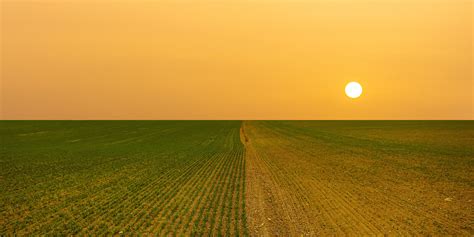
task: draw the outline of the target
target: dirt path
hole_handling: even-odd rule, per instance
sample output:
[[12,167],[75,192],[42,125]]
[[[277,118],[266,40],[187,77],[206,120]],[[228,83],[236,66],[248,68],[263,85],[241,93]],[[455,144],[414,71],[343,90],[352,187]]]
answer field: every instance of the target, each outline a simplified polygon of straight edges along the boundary
[[269,183],[270,179],[269,171],[268,170],[258,157],[254,149],[245,133],[245,127],[242,125],[241,132],[241,139],[246,149],[246,188],[247,186],[246,195],[246,212],[248,216],[248,223],[250,234],[262,236],[269,236],[271,231],[273,231],[276,226],[271,222],[272,218],[275,219],[278,214],[277,210],[270,205],[272,204],[269,200],[273,199],[272,194],[269,190],[274,185]]
[[251,140],[246,133],[246,129],[250,129],[244,124],[241,129],[241,139],[246,148],[246,205],[246,210],[248,217],[248,223],[250,234],[257,236],[273,236],[277,235],[290,236],[300,236],[308,233],[307,223],[303,223],[303,227],[295,225],[304,214],[300,208],[294,202],[290,201],[292,199],[289,194],[278,183],[268,165],[256,152]]

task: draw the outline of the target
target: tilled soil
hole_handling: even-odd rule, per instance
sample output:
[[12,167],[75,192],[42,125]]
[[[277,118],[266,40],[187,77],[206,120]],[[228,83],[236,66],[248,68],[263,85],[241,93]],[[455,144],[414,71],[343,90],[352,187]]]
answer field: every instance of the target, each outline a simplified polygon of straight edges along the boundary
[[[246,148],[246,209],[249,231],[253,236],[276,236],[365,235],[380,235],[384,234],[407,235],[459,235],[468,236],[473,234],[473,221],[472,203],[473,195],[472,182],[464,183],[462,177],[469,179],[468,174],[472,167],[453,166],[451,171],[436,174],[434,170],[444,168],[445,159],[469,160],[469,152],[451,150],[438,147],[430,150],[411,146],[412,142],[395,146],[389,141],[369,141],[364,138],[354,141],[347,142],[345,136],[336,133],[315,135],[307,133],[311,128],[301,129],[301,124],[296,123],[289,125],[270,122],[251,121],[244,122],[241,131],[241,139]],[[459,180],[452,180],[457,173]],[[456,142],[459,148],[462,142]]]

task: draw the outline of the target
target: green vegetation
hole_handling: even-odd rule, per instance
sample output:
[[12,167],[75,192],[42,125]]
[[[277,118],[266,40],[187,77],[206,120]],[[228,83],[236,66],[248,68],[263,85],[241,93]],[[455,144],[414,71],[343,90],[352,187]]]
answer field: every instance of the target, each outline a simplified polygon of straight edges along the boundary
[[473,235],[474,171],[474,121],[176,121],[0,121],[0,235],[139,235],[143,234],[187,236],[191,235],[242,236],[280,235],[284,236],[359,235]]
[[245,187],[244,152],[239,135],[241,121],[40,121],[2,121],[0,129],[1,142],[0,161],[0,234],[106,234],[155,233],[239,235],[247,234],[244,194]]

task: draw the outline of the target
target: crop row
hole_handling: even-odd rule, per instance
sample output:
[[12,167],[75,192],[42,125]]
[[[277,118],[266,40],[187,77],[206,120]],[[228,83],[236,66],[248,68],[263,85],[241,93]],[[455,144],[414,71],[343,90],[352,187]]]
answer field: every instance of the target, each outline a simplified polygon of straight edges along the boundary
[[1,222],[0,234],[86,234],[91,235],[114,234],[189,234],[242,235],[247,233],[244,195],[245,187],[245,170],[244,149],[239,139],[240,121],[213,122],[205,121],[176,122],[172,121],[154,122],[150,121],[58,122],[39,123],[35,126],[29,123],[12,123],[2,126],[0,133],[12,139],[4,142],[7,148],[0,153],[5,164],[0,171],[2,193],[0,215]]

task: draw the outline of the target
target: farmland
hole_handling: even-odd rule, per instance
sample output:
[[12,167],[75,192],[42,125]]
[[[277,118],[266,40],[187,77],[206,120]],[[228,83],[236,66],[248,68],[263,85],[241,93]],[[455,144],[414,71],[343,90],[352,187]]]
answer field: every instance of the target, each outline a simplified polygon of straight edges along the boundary
[[35,235],[51,234],[70,235],[154,234],[158,235],[271,236],[371,235],[382,234],[411,235],[473,235],[474,165],[474,123],[469,121],[122,121],[0,121],[0,234]]
[[474,235],[473,225],[474,175],[474,123],[457,121],[274,121],[252,121],[242,124],[247,150],[247,212],[250,231],[254,235],[280,234],[284,236],[317,235],[374,235],[381,234],[414,235]]
[[246,235],[244,191],[244,150],[239,137],[240,121],[207,122],[151,121],[78,121],[72,122],[52,121],[36,122],[9,121],[2,122],[1,131],[2,140],[0,180],[0,233],[35,234],[111,234],[152,233],[165,235],[171,233],[188,235],[192,234]]

